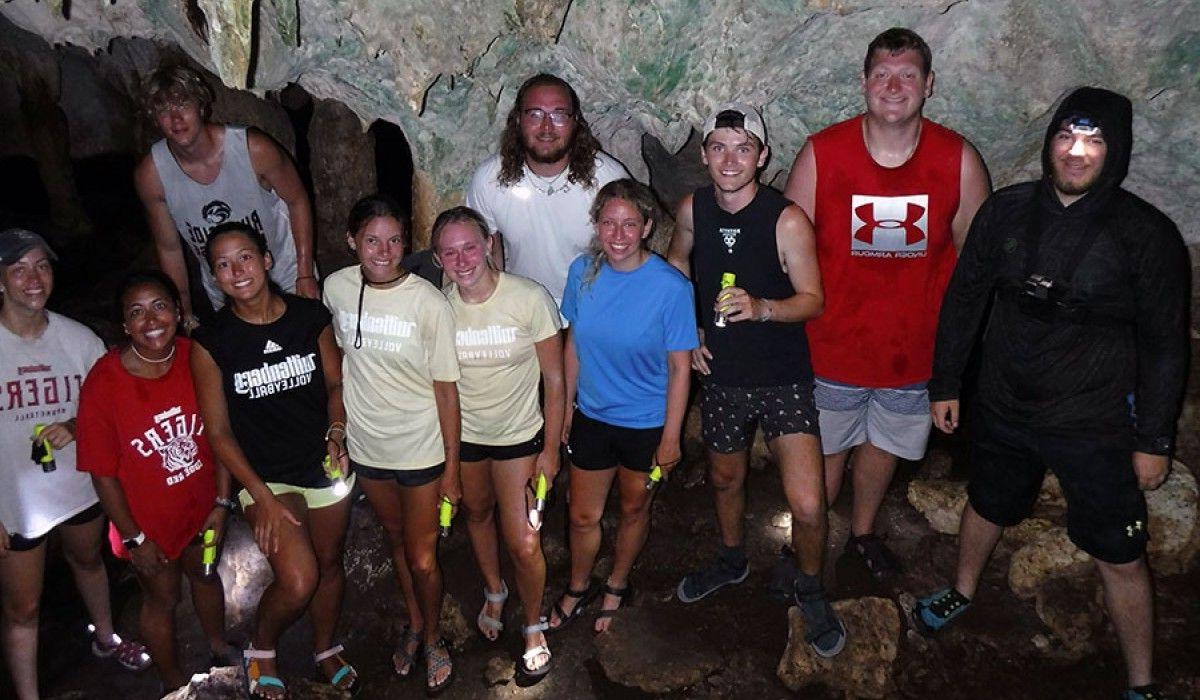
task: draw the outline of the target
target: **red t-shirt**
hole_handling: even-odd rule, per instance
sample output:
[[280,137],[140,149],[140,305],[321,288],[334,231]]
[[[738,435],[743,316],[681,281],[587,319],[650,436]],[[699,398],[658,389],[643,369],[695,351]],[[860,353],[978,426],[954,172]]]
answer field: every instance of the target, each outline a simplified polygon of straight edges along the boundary
[[815,375],[838,382],[874,388],[898,387],[927,381],[931,377],[933,349],[941,301],[957,260],[951,225],[959,205],[963,140],[958,134],[924,118],[919,143],[909,161],[896,168],[883,168],[872,159],[864,141],[861,115],[832,126],[811,137],[816,163],[814,227],[825,301],[824,313],[806,324]]
[[[77,421],[78,469],[98,476],[115,477],[119,481],[137,526],[171,559],[177,558],[196,535],[213,508],[216,495],[215,461],[203,433],[204,427],[199,415],[190,368],[190,339],[176,338],[176,356],[166,375],[155,380],[133,376],[120,364],[120,349],[111,350],[94,365],[82,387]],[[121,557],[123,548],[114,547],[114,553]]]

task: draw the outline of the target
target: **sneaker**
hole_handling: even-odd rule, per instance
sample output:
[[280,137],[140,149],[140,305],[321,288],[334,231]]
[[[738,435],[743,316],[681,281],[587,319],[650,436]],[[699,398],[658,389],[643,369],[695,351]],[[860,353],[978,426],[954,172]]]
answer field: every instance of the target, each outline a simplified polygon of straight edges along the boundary
[[793,593],[795,603],[799,608],[805,623],[805,638],[816,655],[825,658],[831,658],[841,652],[846,644],[847,634],[845,626],[825,597],[823,588],[817,579],[801,574],[797,579]]
[[781,546],[779,554],[768,576],[766,589],[768,598],[775,602],[786,605],[792,602],[795,581],[800,571],[795,559],[795,555],[791,547],[785,544]]
[[970,606],[971,601],[960,593],[955,588],[951,587],[938,591],[927,597],[919,599],[914,614],[917,620],[929,631],[937,631],[961,614]]
[[1157,684],[1150,684],[1144,686],[1132,687],[1125,690],[1121,696],[1122,700],[1169,700],[1169,697],[1161,690]]
[[875,578],[880,579],[887,578],[902,573],[902,567],[897,558],[878,536],[871,534],[860,536],[852,536],[847,544],[851,550],[858,554],[867,568]]
[[695,602],[715,592],[723,587],[743,582],[749,575],[748,559],[739,568],[722,557],[718,556],[713,564],[706,568],[686,575],[681,581],[677,589],[677,596],[682,602],[689,603]]

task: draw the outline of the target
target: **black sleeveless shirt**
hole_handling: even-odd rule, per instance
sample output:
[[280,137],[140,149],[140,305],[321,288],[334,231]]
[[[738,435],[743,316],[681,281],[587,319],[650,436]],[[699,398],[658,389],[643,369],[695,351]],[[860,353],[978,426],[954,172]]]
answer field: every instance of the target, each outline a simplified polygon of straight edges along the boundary
[[760,185],[752,202],[736,213],[725,212],[717,203],[714,188],[710,185],[695,191],[693,198],[694,240],[691,259],[700,323],[705,332],[704,343],[713,356],[709,363],[711,374],[708,379],[717,385],[741,387],[776,386],[811,381],[813,376],[804,323],[741,321],[728,323],[724,328],[714,326],[713,305],[721,287],[721,278],[724,273],[736,274],[735,286],[760,299],[786,299],[796,293],[780,262],[776,238],[776,226],[781,212],[792,203],[773,189]]
[[208,351],[221,372],[230,426],[248,462],[263,481],[318,489],[330,485],[321,465],[326,452],[324,435],[328,426],[327,397],[318,339],[332,318],[320,301],[285,294],[286,310],[278,320],[264,325],[250,324],[236,316],[228,304],[212,320],[198,328],[193,339]]

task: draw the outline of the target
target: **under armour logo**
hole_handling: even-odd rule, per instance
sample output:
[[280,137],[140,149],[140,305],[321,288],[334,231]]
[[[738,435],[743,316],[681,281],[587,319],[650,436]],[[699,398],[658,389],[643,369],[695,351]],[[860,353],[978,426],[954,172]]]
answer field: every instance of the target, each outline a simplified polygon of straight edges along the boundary
[[868,195],[853,195],[852,200],[851,223],[851,251],[923,252],[928,246],[928,195],[918,195],[891,197]]
[[1131,538],[1135,536],[1135,532],[1140,533],[1143,529],[1143,521],[1137,520],[1131,525],[1126,525],[1127,536]]
[[737,239],[741,231],[741,228],[719,228],[718,230],[727,249],[728,253],[732,254],[734,246],[736,245]]

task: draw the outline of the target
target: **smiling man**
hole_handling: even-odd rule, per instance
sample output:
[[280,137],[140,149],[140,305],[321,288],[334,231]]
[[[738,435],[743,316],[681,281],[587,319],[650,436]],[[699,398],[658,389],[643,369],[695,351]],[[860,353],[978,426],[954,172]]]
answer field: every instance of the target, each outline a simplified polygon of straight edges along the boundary
[[594,232],[588,212],[598,190],[611,181],[629,176],[623,167],[601,149],[581,111],[579,99],[573,88],[563,80],[550,74],[538,74],[526,80],[519,90],[501,138],[500,153],[483,162],[475,172],[466,191],[466,205],[482,214],[494,234],[493,262],[501,269],[528,277],[544,285],[560,306],[568,270],[572,261],[586,250]]
[[792,520],[792,542],[800,572],[793,593],[805,621],[806,639],[822,657],[832,657],[843,649],[847,631],[826,599],[821,577],[827,521],[820,445],[805,322],[822,312],[823,297],[811,226],[805,213],[774,190],[758,185],[757,176],[769,157],[764,122],[755,108],[739,102],[720,107],[704,124],[701,158],[713,183],[682,199],[677,211],[677,230],[667,255],[671,263],[693,279],[700,314],[701,346],[692,352],[692,367],[702,375],[701,428],[709,459],[722,545],[713,563],[684,577],[677,589],[679,599],[688,604],[746,579],[750,571],[743,541],[746,478],[749,446],[758,426],[778,465]]
[[813,222],[826,300],[824,313],[808,325],[829,503],[836,501],[852,450],[853,504],[849,547],[878,578],[897,572],[901,565],[875,533],[875,522],[899,458],[918,460],[924,455],[930,427],[927,391],[939,305],[973,215],[990,190],[986,172],[978,154],[961,136],[921,116],[924,103],[933,93],[932,53],[923,39],[909,29],[892,28],[878,35],[867,47],[862,84],[867,112],[814,134],[795,159],[785,194],[803,208]]
[[960,548],[955,584],[920,601],[916,614],[924,626],[937,630],[966,610],[975,594],[982,571],[1003,529],[1028,517],[1048,466],[1058,477],[1067,500],[1067,536],[1096,562],[1128,672],[1127,700],[1163,699],[1152,679],[1153,594],[1144,550],[1149,536],[1143,490],[1155,489],[1166,479],[1188,359],[1186,251],[1177,227],[1156,208],[1120,187],[1128,169],[1132,145],[1132,106],[1127,98],[1106,90],[1081,87],[1062,101],[1047,129],[1042,153],[1043,179],[1005,188],[988,199],[979,211],[942,305],[930,391],[933,422],[946,433],[958,427],[961,381],[987,306],[994,300],[984,336],[976,411],[972,417],[972,473],[960,528]]
[[209,122],[215,95],[200,74],[184,66],[163,66],[150,75],[145,84],[144,110],[163,135],[135,170],[135,182],[154,240],[159,265],[177,285],[181,294],[183,323],[188,330],[197,324],[188,291],[188,270],[180,240],[187,244],[198,261],[204,289],[214,309],[224,306],[224,298],[204,261],[208,235],[214,227],[227,222],[243,222],[265,236],[274,261],[271,278],[285,290],[315,299],[319,293],[313,262],[311,209],[308,195],[288,155],[270,137],[253,128]]

